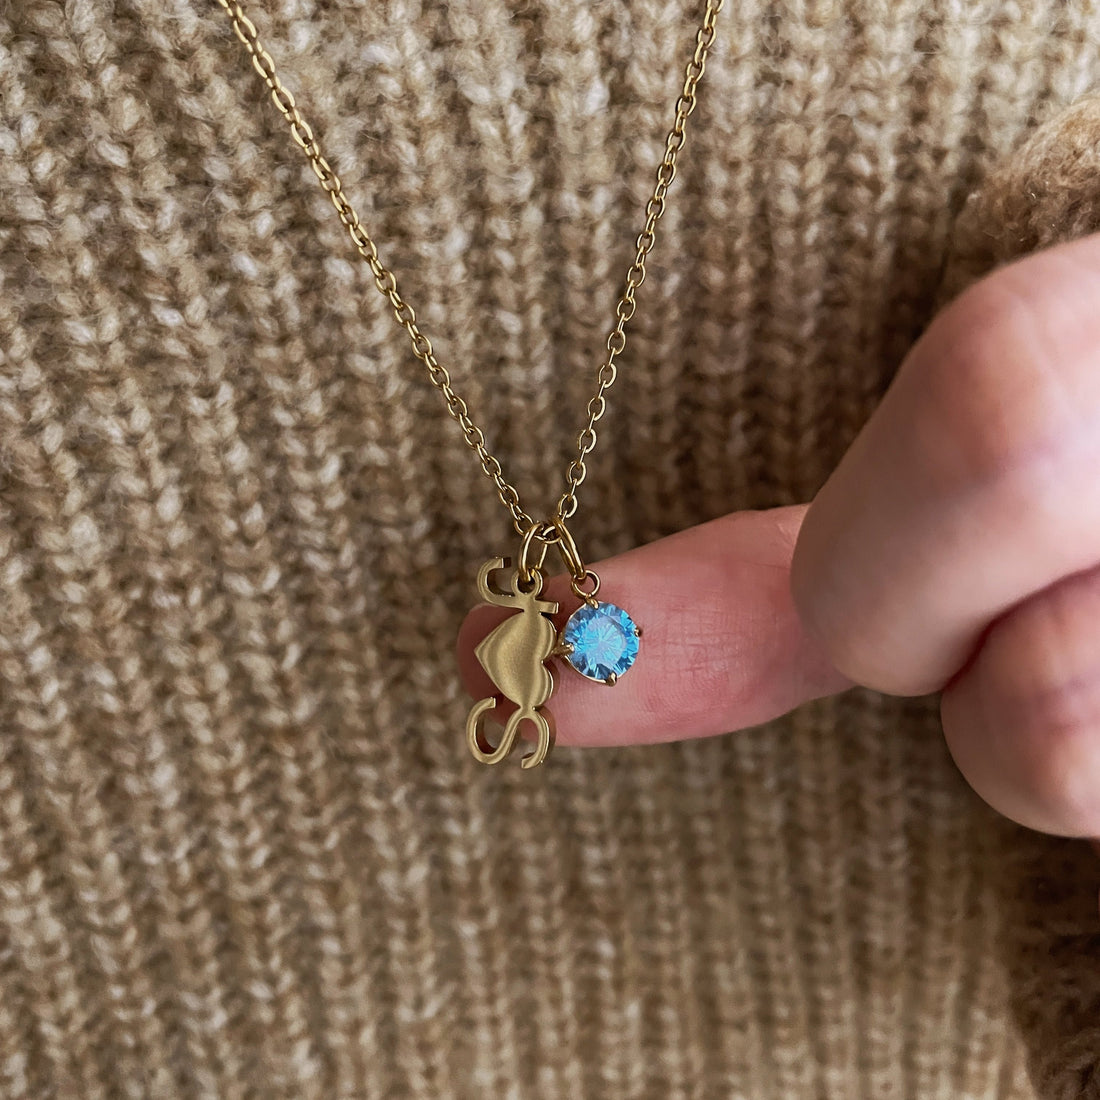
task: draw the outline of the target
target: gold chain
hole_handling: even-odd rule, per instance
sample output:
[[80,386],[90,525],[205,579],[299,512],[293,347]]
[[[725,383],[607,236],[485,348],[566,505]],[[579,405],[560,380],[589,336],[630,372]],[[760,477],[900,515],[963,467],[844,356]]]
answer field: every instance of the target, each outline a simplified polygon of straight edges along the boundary
[[[278,77],[271,56],[259,40],[257,30],[238,0],[218,0],[290,129],[295,142],[302,148],[324,190],[329,196],[357,251],[370,267],[377,288],[390,302],[395,318],[411,338],[413,354],[426,365],[432,384],[443,393],[448,411],[461,427],[467,445],[475,452],[486,475],[491,479],[503,504],[509,510],[518,533],[523,534],[537,525],[521,505],[517,488],[504,478],[499,460],[486,448],[484,435],[471,416],[466,402],[454,391],[448,370],[437,361],[431,342],[417,324],[415,312],[399,292],[395,276],[381,261],[374,243],[345,194],[339,178],[321,152],[311,126],[303,119],[293,96]],[[578,453],[566,469],[567,488],[558,501],[556,519],[565,520],[574,515],[577,507],[577,490],[588,474],[585,460],[598,441],[595,426],[606,412],[606,393],[618,377],[617,359],[626,347],[625,326],[636,310],[636,292],[645,280],[647,257],[655,244],[655,228],[665,209],[667,192],[676,175],[677,156],[685,144],[686,121],[696,107],[696,88],[704,73],[707,55],[716,37],[715,22],[725,0],[706,0],[704,15],[676,105],[674,123],[667,136],[663,158],[657,169],[655,190],[645,206],[646,222],[636,241],[635,258],[627,273],[625,289],[615,309],[616,322],[606,342],[607,356],[597,373],[598,388],[587,404],[587,423],[578,438]],[[553,521],[536,526],[547,540],[556,540]]]

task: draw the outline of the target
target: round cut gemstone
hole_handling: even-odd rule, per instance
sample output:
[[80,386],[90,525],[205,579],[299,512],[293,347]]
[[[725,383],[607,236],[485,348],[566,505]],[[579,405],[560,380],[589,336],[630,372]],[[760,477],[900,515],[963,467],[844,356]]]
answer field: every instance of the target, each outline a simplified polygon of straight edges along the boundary
[[639,631],[626,611],[611,603],[598,602],[595,607],[585,604],[572,614],[563,629],[562,640],[571,648],[566,658],[576,670],[588,678],[601,681],[618,678],[633,665],[639,651]]

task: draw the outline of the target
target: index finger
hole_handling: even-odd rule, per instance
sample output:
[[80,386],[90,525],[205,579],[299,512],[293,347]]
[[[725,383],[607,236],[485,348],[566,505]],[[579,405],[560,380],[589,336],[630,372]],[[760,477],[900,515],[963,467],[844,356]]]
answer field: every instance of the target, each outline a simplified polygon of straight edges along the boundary
[[[638,659],[613,688],[588,681],[557,660],[553,666],[558,687],[548,705],[555,716],[558,744],[604,745],[660,742],[711,735],[755,725],[782,714],[805,701],[849,686],[800,627],[790,594],[789,567],[804,507],[731,514],[596,564],[601,580],[601,597],[625,608],[643,631]],[[486,606],[469,614],[458,637],[459,664],[465,684],[475,699],[492,695],[496,690],[474,657],[473,648],[507,613]],[[562,576],[547,583],[547,598],[562,600],[563,613],[556,620],[559,626],[576,605]]]

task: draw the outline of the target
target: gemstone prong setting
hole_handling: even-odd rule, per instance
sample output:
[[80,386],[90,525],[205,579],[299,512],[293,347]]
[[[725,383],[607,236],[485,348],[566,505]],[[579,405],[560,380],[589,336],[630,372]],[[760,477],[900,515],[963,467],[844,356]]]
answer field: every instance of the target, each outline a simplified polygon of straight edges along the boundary
[[590,680],[613,686],[635,662],[639,649],[640,630],[626,611],[613,604],[598,601],[584,604],[573,613],[563,629],[558,650],[575,670]]

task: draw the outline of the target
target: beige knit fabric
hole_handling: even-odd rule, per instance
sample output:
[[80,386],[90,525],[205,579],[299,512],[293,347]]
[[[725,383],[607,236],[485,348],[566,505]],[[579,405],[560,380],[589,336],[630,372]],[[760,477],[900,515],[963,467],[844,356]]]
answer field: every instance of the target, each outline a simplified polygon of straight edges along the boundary
[[[704,742],[629,750],[558,750],[537,773],[477,766],[466,752],[452,645],[481,561],[510,545],[511,528],[212,0],[46,0],[0,5],[0,1096],[13,1097],[563,1098],[599,1100],[1100,1097],[1100,962],[1094,853],[1003,824],[963,786],[942,746],[934,704],[852,692],[765,727]],[[954,288],[1019,251],[1098,224],[1094,167],[1066,174],[1077,201],[1064,204],[1061,111],[1100,82],[1100,3],[1075,0],[730,0],[582,503],[576,527],[592,559],[732,510],[808,500],[846,448],[934,307],[956,216],[974,189],[950,269]],[[532,509],[550,507],[574,441],[690,44],[698,5],[687,0],[271,0],[253,5],[256,22],[455,379]]]

